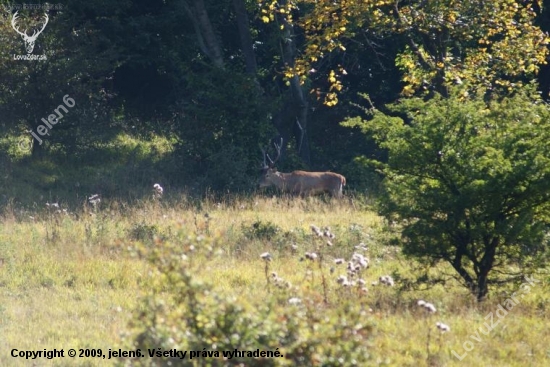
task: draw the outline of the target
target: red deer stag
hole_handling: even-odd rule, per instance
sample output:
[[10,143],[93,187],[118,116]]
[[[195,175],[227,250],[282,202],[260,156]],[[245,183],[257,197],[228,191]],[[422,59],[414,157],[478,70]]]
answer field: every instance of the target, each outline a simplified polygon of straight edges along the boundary
[[[343,188],[346,184],[346,180],[344,176],[331,172],[318,172],[296,171],[289,173],[278,172],[275,166],[276,161],[280,158],[282,141],[279,145],[274,143],[277,155],[273,161],[266,152],[262,148],[263,157],[262,176],[259,183],[260,188],[271,186],[276,186],[279,190],[296,195],[304,196],[320,194],[327,192],[333,196],[339,198],[343,196]],[[266,157],[269,162],[269,166],[266,161]]]

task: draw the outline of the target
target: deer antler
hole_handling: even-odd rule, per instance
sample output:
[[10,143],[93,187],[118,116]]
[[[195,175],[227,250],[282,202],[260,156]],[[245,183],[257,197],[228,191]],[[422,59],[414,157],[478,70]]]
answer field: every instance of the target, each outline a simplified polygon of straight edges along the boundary
[[266,150],[261,147],[260,148],[262,152],[263,160],[263,161],[261,169],[264,170],[268,169],[270,167],[267,164],[266,159],[266,155],[267,155],[265,151]]
[[[274,158],[276,159],[271,159],[271,158],[264,148],[260,147],[263,157],[263,162],[262,169],[274,168],[275,164],[280,157],[281,153],[281,148],[283,143],[283,139],[281,137],[280,141],[280,145],[274,142],[273,144],[278,155]],[[266,158],[269,162],[269,165],[266,161]]]
[[32,35],[31,38],[37,36],[41,33],[42,33],[48,23],[49,19],[49,18],[46,12],[45,15],[45,22],[41,29],[37,33],[36,29],[33,33],[33,37]]
[[281,155],[281,148],[283,143],[283,139],[281,136],[280,143],[280,144],[273,142],[273,144],[276,150],[277,154],[277,155],[273,161],[267,153],[266,155],[270,162],[270,168],[273,168],[276,162],[277,162]]
[[32,39],[37,37],[45,28],[48,23],[49,19],[47,13],[43,14],[45,15],[45,22],[40,30],[40,31],[35,30],[32,36],[28,36],[26,33],[27,29],[25,29],[25,32],[21,32],[17,29],[17,25],[16,23],[18,19],[18,11],[16,11],[13,16],[11,24],[13,28],[17,33],[26,38]]
[[13,16],[11,24],[13,29],[19,34],[24,37],[28,37],[25,29],[25,33],[20,32],[17,28],[17,26],[16,22],[18,18],[18,11],[16,11]]

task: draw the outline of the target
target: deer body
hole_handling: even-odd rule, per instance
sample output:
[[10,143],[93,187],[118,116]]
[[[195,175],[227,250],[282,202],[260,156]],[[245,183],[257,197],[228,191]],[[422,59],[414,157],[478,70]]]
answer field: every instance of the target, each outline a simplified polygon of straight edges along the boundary
[[343,195],[342,191],[346,183],[345,177],[339,174],[331,172],[318,172],[296,171],[289,173],[282,173],[270,168],[266,172],[260,181],[260,187],[274,186],[284,192],[302,196],[315,195],[324,193],[328,193],[335,197],[341,198]]
[[[263,154],[262,175],[259,184],[260,188],[270,186],[274,186],[284,192],[302,196],[315,195],[324,193],[328,193],[335,197],[340,198],[343,196],[343,188],[346,184],[346,180],[344,176],[333,172],[311,172],[298,170],[290,173],[286,173],[278,172],[275,167],[275,163],[279,158],[281,154],[281,147],[283,142],[282,137],[280,144],[273,143],[277,154],[274,160],[262,149]],[[269,165],[266,161],[269,160]]]

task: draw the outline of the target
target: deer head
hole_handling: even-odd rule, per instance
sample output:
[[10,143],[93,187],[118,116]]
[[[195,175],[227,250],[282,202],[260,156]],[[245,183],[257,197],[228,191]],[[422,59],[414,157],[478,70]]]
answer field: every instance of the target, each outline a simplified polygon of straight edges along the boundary
[[265,149],[261,148],[263,156],[263,162],[261,168],[261,172],[262,174],[259,183],[259,187],[264,187],[268,186],[272,184],[273,176],[278,174],[276,169],[275,164],[280,157],[281,153],[281,149],[283,141],[282,137],[279,144],[273,143],[276,151],[276,155],[275,159],[271,159],[271,158]]
[[28,54],[32,53],[34,48],[35,42],[37,38],[42,32],[45,28],[49,20],[48,16],[45,12],[45,22],[39,32],[35,30],[31,36],[28,36],[26,33],[27,30],[24,32],[19,31],[16,24],[18,17],[18,11],[16,11],[12,18],[11,24],[13,28],[16,32],[22,36],[25,43],[25,47]]
[[[278,144],[274,142],[273,144],[275,148],[277,154],[274,160],[270,158],[269,154],[267,154],[265,149],[260,149],[262,150],[263,158],[262,171],[264,171],[268,169],[274,169],[275,165],[275,164],[280,157],[281,153],[281,149],[283,141],[282,137],[279,144]],[[269,165],[266,161],[266,158],[269,162]]]

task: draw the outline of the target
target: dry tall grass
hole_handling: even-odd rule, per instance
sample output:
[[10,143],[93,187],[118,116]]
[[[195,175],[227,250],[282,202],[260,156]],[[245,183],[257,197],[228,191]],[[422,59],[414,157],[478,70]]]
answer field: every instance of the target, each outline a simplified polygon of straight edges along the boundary
[[[234,197],[221,202],[210,200],[195,202],[182,198],[179,202],[168,204],[152,201],[129,206],[118,202],[102,202],[99,208],[63,212],[56,209],[25,212],[9,208],[0,219],[0,339],[1,343],[0,366],[82,365],[97,366],[113,365],[115,361],[90,358],[39,359],[31,361],[9,356],[12,349],[24,350],[101,348],[105,352],[124,347],[123,339],[140,296],[148,292],[148,264],[130,255],[127,248],[131,243],[170,235],[180,229],[208,236],[220,236],[224,244],[223,256],[204,261],[205,271],[196,274],[200,279],[211,284],[222,294],[233,295],[244,305],[252,305],[268,295],[264,263],[259,255],[267,251],[274,257],[268,268],[297,287],[300,296],[319,301],[318,306],[335,310],[345,317],[342,300],[351,295],[336,279],[346,273],[345,266],[333,264],[336,258],[348,259],[357,251],[370,258],[369,268],[361,274],[368,292],[359,299],[368,310],[365,321],[374,325],[370,351],[376,358],[372,364],[396,366],[432,365],[437,366],[479,365],[488,366],[544,366],[550,357],[547,304],[549,299],[548,277],[542,277],[488,335],[478,332],[488,314],[495,311],[508,296],[497,290],[485,304],[477,305],[465,290],[452,281],[427,288],[412,282],[418,264],[402,256],[397,248],[383,245],[387,227],[384,222],[362,204],[349,200],[300,199],[260,196],[247,198]],[[320,272],[303,256],[319,246],[311,234],[311,226],[328,227],[336,236],[324,250],[323,262],[335,271],[325,271],[326,285],[322,285]],[[427,313],[416,304],[419,298],[433,303],[438,311],[434,314]],[[379,277],[390,275],[396,284],[388,287],[379,283]],[[450,332],[441,334],[435,326],[438,321],[450,326]],[[429,271],[452,275],[452,271],[443,265]],[[465,347],[472,348],[461,362],[453,353],[464,355]],[[361,242],[368,250],[356,249]]]

